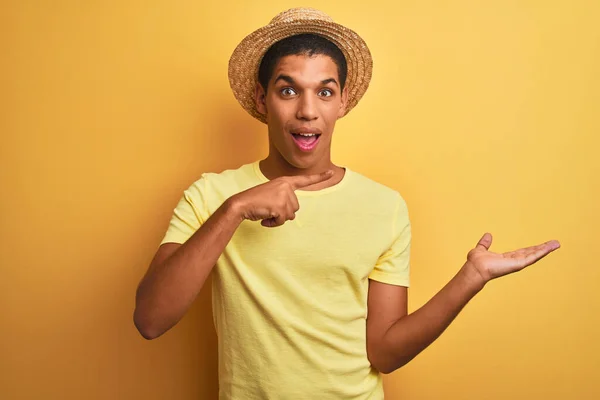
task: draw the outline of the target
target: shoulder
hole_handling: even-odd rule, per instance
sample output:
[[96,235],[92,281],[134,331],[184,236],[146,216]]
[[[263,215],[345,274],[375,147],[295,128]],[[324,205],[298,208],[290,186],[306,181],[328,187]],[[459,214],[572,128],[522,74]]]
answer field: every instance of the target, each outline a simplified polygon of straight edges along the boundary
[[407,206],[405,199],[399,191],[374,180],[362,174],[355,171],[351,171],[352,175],[352,183],[351,188],[352,192],[352,196],[356,196],[360,201],[367,202],[373,206],[380,207],[384,209],[391,209],[394,211],[400,208],[406,210]]
[[186,192],[192,193],[197,197],[214,199],[216,201],[222,201],[234,194],[244,190],[257,184],[257,178],[254,169],[253,163],[244,164],[236,168],[226,169],[219,172],[206,172],[201,174],[199,178],[192,183]]
[[238,167],[223,170],[219,172],[203,172],[200,176],[192,185],[205,187],[206,186],[228,186],[246,182],[253,179],[253,163],[245,164]]

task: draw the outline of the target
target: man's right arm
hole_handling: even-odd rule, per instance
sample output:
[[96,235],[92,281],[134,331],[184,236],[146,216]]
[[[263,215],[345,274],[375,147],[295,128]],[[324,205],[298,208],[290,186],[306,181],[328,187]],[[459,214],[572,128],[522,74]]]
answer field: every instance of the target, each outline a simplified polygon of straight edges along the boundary
[[136,305],[134,313],[134,324],[143,337],[147,339],[153,339],[161,335],[175,325],[184,315],[202,288],[213,267],[242,221],[238,203],[229,198],[184,244],[168,243],[161,245],[145,275],[138,286],[136,294]]
[[154,339],[173,327],[184,315],[195,299],[202,288],[213,267],[243,220],[261,221],[264,227],[277,227],[294,218],[299,206],[295,190],[325,181],[333,177],[333,171],[327,171],[323,173],[307,176],[281,177],[249,189],[227,199],[184,244],[164,243],[157,252],[148,270],[137,288],[134,316],[134,324],[145,339]]

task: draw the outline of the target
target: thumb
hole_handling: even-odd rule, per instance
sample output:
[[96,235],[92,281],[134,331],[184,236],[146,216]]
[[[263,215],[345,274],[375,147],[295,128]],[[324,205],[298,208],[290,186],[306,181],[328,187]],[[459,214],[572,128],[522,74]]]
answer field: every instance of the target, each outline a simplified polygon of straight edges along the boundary
[[488,251],[492,243],[492,235],[489,233],[485,233],[482,237],[477,244],[476,248],[479,249]]

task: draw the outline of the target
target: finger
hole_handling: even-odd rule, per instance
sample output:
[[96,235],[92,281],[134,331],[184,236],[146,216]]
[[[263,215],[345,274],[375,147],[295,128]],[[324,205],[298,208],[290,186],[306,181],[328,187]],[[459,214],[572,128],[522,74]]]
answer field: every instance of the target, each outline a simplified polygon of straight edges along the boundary
[[271,218],[265,219],[261,221],[261,225],[265,227],[275,227],[280,226],[284,224],[286,220],[286,218],[282,216],[280,216],[276,218]]
[[286,221],[287,220],[286,215],[282,214],[275,218],[275,225],[273,226],[279,226],[283,225]]
[[300,189],[311,185],[325,181],[329,179],[333,176],[334,172],[331,170],[329,170],[319,174],[309,175],[296,176],[287,178],[288,181],[292,186],[294,190]]
[[268,218],[270,219],[265,219],[261,221],[261,225],[265,227],[274,227],[275,225],[275,219],[273,218]]
[[297,204],[294,204],[290,203],[289,205],[290,219],[292,219],[292,220],[296,218],[296,214],[299,209],[299,206],[297,207],[296,208]]
[[515,267],[521,269],[533,264],[540,260],[552,252],[558,249],[560,246],[559,242],[555,241],[551,241],[545,243],[541,245],[531,247],[524,250],[520,255],[516,255],[512,258],[507,260]]
[[266,218],[261,221],[261,225],[265,226],[266,227],[271,227],[275,226],[277,217],[279,217],[279,214],[275,212],[271,212],[269,218]]
[[526,260],[533,260],[531,263],[535,262],[541,258],[554,251],[560,247],[560,244],[556,241],[550,241],[538,246],[534,246],[527,251],[524,252],[523,258]]
[[515,258],[519,258],[519,257],[523,258],[540,250],[547,249],[555,250],[560,247],[560,243],[556,240],[552,240],[539,245],[531,246],[526,248],[522,248],[514,251],[503,253],[503,257]]
[[289,198],[289,203],[294,213],[298,211],[300,208],[299,203],[297,197],[294,192],[291,192]]
[[492,235],[489,233],[485,233],[482,237],[477,244],[476,248],[488,251],[492,243]]
[[292,205],[289,201],[286,205],[284,215],[284,220],[293,220],[295,217],[295,210],[294,210]]

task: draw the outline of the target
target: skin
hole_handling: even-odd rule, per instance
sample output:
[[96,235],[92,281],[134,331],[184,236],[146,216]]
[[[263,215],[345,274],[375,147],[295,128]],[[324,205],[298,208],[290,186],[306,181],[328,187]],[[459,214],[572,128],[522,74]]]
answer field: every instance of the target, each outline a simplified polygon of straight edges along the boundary
[[[182,318],[203,286],[214,265],[242,221],[246,219],[260,222],[266,228],[281,225],[294,218],[299,206],[295,190],[317,190],[337,184],[343,177],[345,171],[331,162],[331,142],[336,120],[343,116],[347,100],[347,93],[339,88],[337,67],[331,58],[321,55],[313,56],[295,55],[282,58],[277,64],[266,91],[258,84],[255,93],[256,108],[267,117],[270,155],[260,163],[260,168],[270,181],[235,195],[228,199],[185,244],[164,243],[158,250],[136,293],[135,325],[145,338],[152,339],[162,335]],[[521,270],[533,264],[561,246],[556,240],[502,254],[489,251],[493,237],[487,232],[467,254],[466,261],[455,276],[425,305],[411,314],[407,310],[407,288],[369,280],[367,332],[367,355],[373,367],[384,373],[389,373],[405,365],[441,335],[467,303],[492,280]],[[318,129],[321,134],[317,148],[309,153],[300,151],[293,142],[292,132],[300,128]]]
[[[331,162],[331,143],[336,121],[344,115],[347,98],[347,91],[340,88],[337,66],[330,57],[320,55],[309,57],[302,55],[293,55],[282,58],[275,67],[266,92],[259,83],[256,88],[255,99],[257,110],[266,116],[269,136],[269,156],[259,164],[266,178],[272,179],[281,176],[291,176],[320,173],[330,169],[334,171],[334,177],[330,180],[309,188],[306,190],[318,190],[338,183],[343,177],[345,171]],[[318,130],[321,134],[317,148],[309,153],[300,151],[293,141],[292,133],[299,128],[310,128]]]

